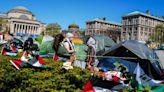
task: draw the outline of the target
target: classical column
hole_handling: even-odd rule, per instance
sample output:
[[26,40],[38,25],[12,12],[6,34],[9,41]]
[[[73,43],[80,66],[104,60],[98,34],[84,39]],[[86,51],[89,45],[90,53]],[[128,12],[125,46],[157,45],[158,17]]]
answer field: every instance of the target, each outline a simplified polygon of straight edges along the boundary
[[15,29],[14,33],[17,33],[18,24],[16,22],[15,24]]
[[15,23],[11,22],[10,27],[10,32],[13,33],[14,31],[14,24]]
[[18,26],[17,33],[21,32],[20,31],[20,24],[18,22]]
[[19,29],[19,33],[21,33],[22,25],[20,23],[19,27],[20,25]]
[[14,33],[16,33],[16,28],[17,24],[15,22],[14,24]]
[[28,29],[26,33],[28,34],[28,33],[31,29],[31,24],[30,26],[29,24]]
[[36,28],[35,34],[39,34],[38,25]]

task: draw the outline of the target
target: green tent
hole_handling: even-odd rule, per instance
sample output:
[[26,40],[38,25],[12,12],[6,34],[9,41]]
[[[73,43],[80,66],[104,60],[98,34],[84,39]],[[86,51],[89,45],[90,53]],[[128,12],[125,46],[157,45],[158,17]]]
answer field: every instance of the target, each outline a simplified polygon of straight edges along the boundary
[[87,57],[87,52],[86,52],[88,48],[88,46],[84,44],[75,43],[74,46],[75,44],[76,55],[76,59],[81,61],[85,61],[85,60]]
[[102,35],[87,35],[81,38],[82,39],[83,39],[86,44],[87,42],[87,40],[91,37],[97,41],[97,50],[96,50],[98,55],[100,55],[107,50],[105,49],[108,48],[109,48],[117,44],[108,36]]
[[42,42],[42,40],[44,36],[43,35],[39,35],[39,36],[35,38],[35,41],[39,42],[40,45]]
[[50,53],[54,53],[54,50],[52,49],[54,38],[48,35],[42,36],[44,35],[42,35],[38,36],[36,39],[35,37],[35,41],[39,43],[39,45],[38,43],[40,51],[39,54],[42,55],[48,55]]
[[45,42],[39,45],[40,50],[39,54],[42,55],[44,55],[50,53],[54,53],[54,51],[52,47],[53,45],[53,41],[48,41],[46,42]]

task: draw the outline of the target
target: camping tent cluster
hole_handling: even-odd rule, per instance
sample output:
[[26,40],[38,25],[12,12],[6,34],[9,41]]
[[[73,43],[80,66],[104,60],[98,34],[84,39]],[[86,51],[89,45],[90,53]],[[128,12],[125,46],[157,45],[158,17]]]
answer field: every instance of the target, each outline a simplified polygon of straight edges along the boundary
[[[130,75],[135,75],[135,78],[136,82],[141,86],[136,85],[137,88],[140,89],[143,87],[148,85],[152,87],[157,86],[161,86],[160,84],[163,80],[164,78],[163,69],[156,55],[153,50],[149,49],[146,45],[138,42],[137,41],[129,40],[116,45],[115,45],[108,50],[103,53],[101,58],[99,58],[100,63],[99,61],[98,67],[102,67],[101,68],[104,72],[108,71],[112,71],[116,69],[116,67],[115,63],[119,62],[125,66]],[[119,84],[109,82],[96,78],[92,77],[87,83],[85,87],[83,92],[94,90],[93,92],[101,91],[106,90],[114,90],[115,86]],[[156,92],[164,90],[163,86],[160,90],[156,91]],[[108,82],[109,85],[110,83],[110,86],[106,86]],[[122,89],[122,87],[120,87],[116,89],[118,90],[119,88]],[[93,83],[93,80],[97,80],[95,81]],[[155,81],[157,80],[162,80],[160,81]]]
[[[74,62],[74,66],[77,66],[83,69],[86,68],[86,63],[85,61],[88,56],[87,53],[88,47],[86,43],[89,38],[92,38],[96,40],[96,56],[93,56],[97,58],[99,62],[96,68],[97,68],[96,72],[100,72],[104,73],[110,71],[117,71],[117,67],[116,63],[119,63],[126,67],[126,70],[130,76],[135,75],[135,78],[138,83],[138,84],[142,85],[142,87],[149,85],[150,86],[159,86],[161,82],[163,82],[164,77],[163,66],[164,66],[163,62],[163,54],[164,56],[163,50],[159,51],[156,50],[155,52],[147,47],[146,45],[132,40],[127,41],[116,44],[112,39],[107,36],[98,35],[94,35],[92,36],[86,36],[79,38],[74,38],[72,42],[74,43],[76,52],[76,61]],[[93,90],[97,90],[101,91],[107,88],[110,90],[111,89],[116,89],[119,84],[123,85],[124,84],[119,81],[119,82],[105,80],[97,78],[91,76],[90,80],[87,83],[83,91],[83,92],[87,92]],[[39,51],[39,55],[42,57],[51,57],[51,54],[54,54],[55,52],[52,47],[54,42],[54,37],[48,36],[44,36],[40,35],[34,39],[34,43],[38,43],[37,44],[40,50]],[[17,38],[14,38],[14,43],[18,45],[20,48],[23,44],[23,41]],[[121,88],[119,87],[120,89],[124,88],[122,85]],[[140,85],[136,87],[140,88]],[[157,80],[161,80],[162,81],[157,81]],[[88,86],[91,85],[92,83],[92,86]]]

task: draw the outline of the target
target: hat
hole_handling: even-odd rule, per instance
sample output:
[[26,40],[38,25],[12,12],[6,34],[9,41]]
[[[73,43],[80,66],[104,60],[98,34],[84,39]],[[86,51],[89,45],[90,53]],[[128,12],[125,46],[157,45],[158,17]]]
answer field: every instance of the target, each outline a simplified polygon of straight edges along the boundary
[[70,38],[74,36],[73,35],[72,33],[68,33],[67,32],[66,37]]
[[96,40],[94,38],[90,37],[87,42],[87,45],[91,45],[89,44],[95,45],[96,44]]

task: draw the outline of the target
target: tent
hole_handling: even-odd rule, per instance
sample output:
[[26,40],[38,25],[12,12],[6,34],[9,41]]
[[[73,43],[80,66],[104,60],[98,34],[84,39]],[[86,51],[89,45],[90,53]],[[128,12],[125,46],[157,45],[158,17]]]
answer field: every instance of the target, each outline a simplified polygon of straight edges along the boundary
[[155,52],[159,60],[163,70],[164,68],[164,50],[155,50]]
[[[162,79],[163,75],[162,76],[163,70],[162,71],[161,67],[158,61],[157,62],[157,58],[153,51],[149,49],[146,45],[138,42],[137,41],[129,40],[130,41],[121,42],[121,43],[110,48],[110,49],[103,53],[103,56],[106,57],[111,56],[116,58],[120,58],[125,60],[129,60],[129,61],[137,63],[138,61],[141,67],[147,75],[151,77],[151,78],[158,79]],[[100,63],[105,59],[107,58],[101,58],[100,61]],[[109,59],[110,61],[110,58]]]
[[39,44],[39,50],[40,48],[39,54],[42,55],[48,55],[50,53],[54,53],[54,50],[52,49],[54,38],[53,37],[48,35],[44,36],[41,35],[37,37],[36,36],[35,41],[37,41]]
[[16,45],[16,48],[18,46],[23,47],[23,41],[17,38],[16,39],[15,37],[13,41],[14,45]]
[[40,45],[42,43],[43,35],[39,35],[39,36],[35,38],[35,41],[39,42]]
[[53,41],[55,39],[51,36],[47,35],[43,36],[44,35],[39,35],[39,36],[35,38],[35,41],[39,42],[39,44],[41,44],[48,41]]
[[112,46],[116,44],[109,36],[101,35],[96,35],[90,36],[88,35],[81,38],[85,41],[83,42],[87,42],[87,41],[90,37],[94,38],[97,42],[97,54],[100,55],[105,51],[107,51],[105,50]]

